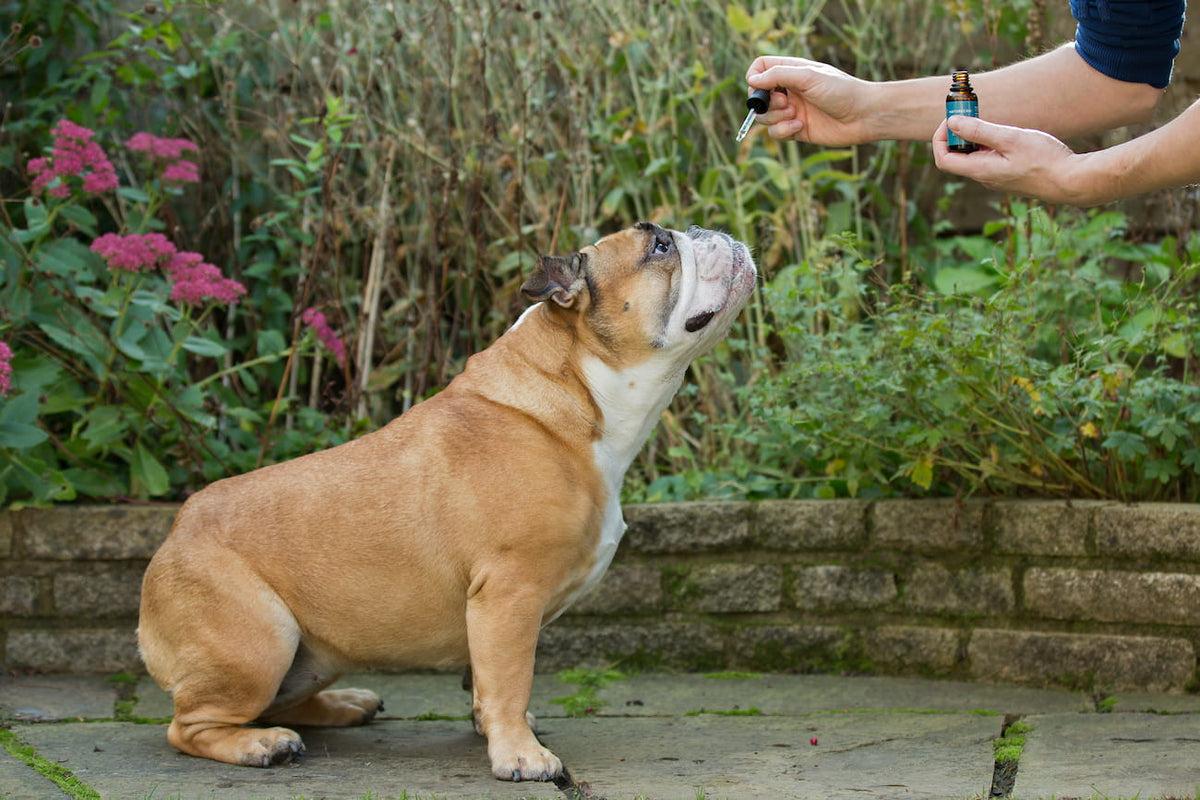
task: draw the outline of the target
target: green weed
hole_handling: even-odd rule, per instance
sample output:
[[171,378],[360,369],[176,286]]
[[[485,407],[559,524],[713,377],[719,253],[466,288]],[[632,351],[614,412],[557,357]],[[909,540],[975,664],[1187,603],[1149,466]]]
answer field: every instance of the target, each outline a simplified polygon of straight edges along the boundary
[[581,717],[594,715],[608,703],[598,697],[598,690],[616,681],[625,679],[626,675],[619,671],[611,669],[600,670],[577,668],[562,671],[555,676],[560,682],[578,684],[578,690],[573,694],[551,700],[551,702],[562,706],[569,717]]
[[735,671],[723,671],[719,672],[706,673],[702,676],[709,679],[722,680],[744,680],[762,678],[762,673]]
[[1026,742],[1026,735],[1034,730],[1033,727],[1021,720],[1017,720],[1007,727],[1002,736],[993,742],[994,758],[997,764],[1003,765],[1018,762]]
[[8,729],[0,727],[0,746],[16,758],[56,785],[67,795],[75,800],[100,800],[100,794],[80,781],[68,768],[39,756],[35,749],[22,742],[17,735]]
[[725,710],[711,710],[703,708],[697,710],[685,712],[684,716],[698,716],[705,715],[728,716],[763,716],[761,710],[752,706],[745,709],[741,709],[737,708]]

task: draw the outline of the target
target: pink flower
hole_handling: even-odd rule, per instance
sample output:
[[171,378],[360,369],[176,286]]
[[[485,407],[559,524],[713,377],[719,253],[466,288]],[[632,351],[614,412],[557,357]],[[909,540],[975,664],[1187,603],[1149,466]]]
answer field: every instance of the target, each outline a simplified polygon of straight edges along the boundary
[[31,159],[27,162],[27,171],[33,178],[33,189],[35,193],[44,189],[56,176],[48,158],[42,157]]
[[247,291],[239,281],[225,278],[216,266],[204,262],[202,254],[191,252],[180,252],[171,241],[160,233],[121,235],[108,232],[94,240],[90,249],[103,257],[110,270],[138,273],[161,267],[173,282],[170,299],[179,303],[198,304],[207,299],[226,305],[234,303]]
[[114,170],[113,172],[94,172],[84,177],[82,184],[83,192],[93,194],[100,194],[109,191],[114,191],[119,187],[119,182]]
[[11,360],[13,356],[12,349],[4,342],[0,341],[0,397],[8,395],[11,391],[11,381],[12,369]]
[[174,245],[164,236],[158,233],[121,235],[108,233],[94,240],[90,249],[103,257],[110,269],[135,273],[156,268],[176,255],[177,251]]
[[180,138],[164,138],[155,136],[147,132],[140,132],[133,135],[126,143],[126,148],[138,152],[143,152],[156,158],[168,161],[180,160],[184,151],[198,152],[200,148],[191,141]]
[[162,181],[169,183],[199,183],[199,167],[193,162],[182,159],[166,166],[162,175]]
[[314,308],[308,308],[301,314],[301,321],[313,331],[324,346],[332,353],[339,364],[344,367],[346,359],[346,352],[345,345],[341,338],[330,326],[325,315]]
[[190,252],[178,252],[165,264],[164,269],[173,280],[174,284],[170,294],[170,299],[176,302],[195,305],[207,299],[226,305],[236,303],[240,297],[246,293],[246,288],[238,281],[223,277],[219,268],[214,265],[204,262],[201,254]]
[[133,135],[125,144],[128,149],[146,154],[164,165],[162,180],[168,183],[199,183],[199,170],[195,162],[183,159],[184,151],[199,152],[198,146],[188,140],[180,138],[166,138],[158,137],[146,132],[140,132]]
[[33,179],[33,189],[35,193],[45,191],[54,197],[68,197],[72,191],[68,178],[80,178],[82,191],[89,194],[98,194],[117,189],[118,181],[115,169],[99,145],[91,139],[95,132],[64,119],[58,122],[53,130],[55,137],[50,156],[31,159],[25,167]]

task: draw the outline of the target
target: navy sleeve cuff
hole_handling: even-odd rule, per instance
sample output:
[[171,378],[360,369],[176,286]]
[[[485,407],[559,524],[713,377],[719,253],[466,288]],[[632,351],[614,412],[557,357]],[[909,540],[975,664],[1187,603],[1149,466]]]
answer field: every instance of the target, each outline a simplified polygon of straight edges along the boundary
[[1165,88],[1170,82],[1174,60],[1180,49],[1180,41],[1187,0],[1070,0],[1071,13],[1077,22],[1075,48],[1084,61],[1102,73],[1118,80],[1149,84],[1157,88]]

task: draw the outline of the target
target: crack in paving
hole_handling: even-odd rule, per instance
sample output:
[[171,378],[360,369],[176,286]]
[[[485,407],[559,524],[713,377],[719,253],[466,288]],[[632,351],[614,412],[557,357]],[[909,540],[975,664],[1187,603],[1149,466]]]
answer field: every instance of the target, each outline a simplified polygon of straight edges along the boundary
[[[1014,789],[1019,767],[1020,757],[1019,750],[1015,758],[1003,759],[998,754],[994,760],[992,782],[988,797],[993,798],[1010,798]],[[1016,714],[1009,714],[1004,717],[999,739],[995,740],[997,744],[1006,739],[1011,728],[1021,720],[1022,715]]]
[[603,797],[594,793],[587,782],[575,782],[568,769],[564,764],[562,774],[553,781],[556,787],[570,800],[606,800]]

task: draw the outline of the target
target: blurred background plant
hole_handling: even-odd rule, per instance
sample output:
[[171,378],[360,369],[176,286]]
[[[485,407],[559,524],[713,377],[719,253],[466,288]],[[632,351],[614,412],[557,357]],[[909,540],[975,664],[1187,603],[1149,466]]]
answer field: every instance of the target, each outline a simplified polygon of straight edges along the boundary
[[[472,353],[497,337],[522,310],[518,287],[538,253],[568,252],[637,220],[721,228],[754,244],[764,285],[726,343],[699,363],[627,479],[627,500],[995,493],[1196,500],[1200,440],[1195,377],[1195,239],[1136,230],[1120,212],[1078,212],[964,199],[970,190],[932,171],[924,144],[886,143],[838,151],[773,141],[760,133],[735,146],[731,135],[744,113],[743,71],[758,52],[808,54],[873,79],[986,67],[1043,47],[1048,20],[1040,0],[809,2],[424,0],[416,3],[310,2],[123,3],[111,0],[0,0],[0,82],[6,102],[1,130],[0,342],[12,351],[9,394],[0,401],[0,491],[19,504],[92,498],[177,499],[212,478],[336,443],[376,426],[441,389]],[[139,311],[162,344],[180,343],[167,380],[120,346],[128,328],[113,329],[112,303],[149,300],[88,247],[101,234],[162,233],[179,251],[194,251],[246,290],[236,304],[180,310],[164,299],[170,275],[148,276],[161,306]],[[64,117],[96,133],[122,186],[109,199],[72,197],[50,227],[37,228],[45,204],[26,165],[44,155]],[[194,142],[199,182],[165,192],[147,185],[136,153],[121,146],[137,131]],[[122,380],[153,378],[157,399],[137,401],[47,332],[47,325],[103,342]],[[46,268],[47,252],[77,256],[74,276]],[[124,431],[110,441],[104,415],[115,415]],[[37,296],[39,313],[10,299]]]

